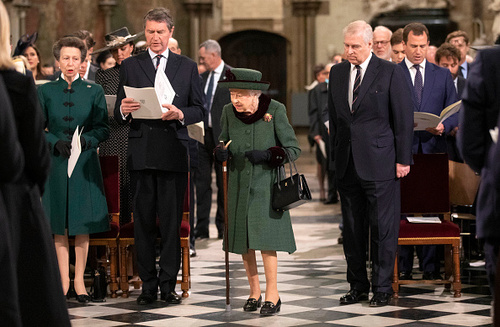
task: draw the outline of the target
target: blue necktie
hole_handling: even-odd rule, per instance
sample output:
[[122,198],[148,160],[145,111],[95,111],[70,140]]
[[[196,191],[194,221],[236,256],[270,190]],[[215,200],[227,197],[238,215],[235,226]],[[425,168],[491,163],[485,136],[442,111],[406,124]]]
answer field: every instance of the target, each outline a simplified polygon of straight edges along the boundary
[[418,108],[420,109],[421,102],[422,98],[423,84],[422,75],[419,69],[421,67],[420,66],[416,64],[412,66],[416,69],[415,81],[414,82],[414,87],[417,103]]
[[206,96],[205,94],[206,99],[205,100],[207,112],[210,113],[212,99],[212,95],[214,86],[214,72],[209,73],[211,74],[208,86]]

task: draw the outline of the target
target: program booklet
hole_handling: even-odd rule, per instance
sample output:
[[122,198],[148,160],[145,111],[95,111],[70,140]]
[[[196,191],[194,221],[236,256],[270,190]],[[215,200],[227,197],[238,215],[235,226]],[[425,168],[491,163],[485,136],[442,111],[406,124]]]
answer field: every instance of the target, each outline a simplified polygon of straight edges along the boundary
[[457,112],[458,112],[461,106],[461,100],[460,100],[450,105],[443,110],[439,116],[431,113],[425,112],[414,112],[414,122],[416,126],[413,131],[423,131],[427,128],[436,128],[438,125]]

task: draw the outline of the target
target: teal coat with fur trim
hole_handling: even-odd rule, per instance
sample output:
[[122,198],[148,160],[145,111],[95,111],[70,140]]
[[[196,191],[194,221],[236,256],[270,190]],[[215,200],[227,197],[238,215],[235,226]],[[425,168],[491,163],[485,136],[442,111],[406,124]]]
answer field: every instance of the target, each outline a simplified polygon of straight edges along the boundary
[[[71,89],[68,89],[68,83],[60,77],[58,80],[41,85],[38,90],[39,99],[46,119],[46,137],[49,144],[52,160],[52,164],[50,173],[42,200],[54,234],[63,235],[68,227],[68,235],[76,235],[102,232],[109,229],[108,211],[104,192],[102,176],[97,151],[98,143],[107,139],[109,135],[108,116],[104,94],[101,86],[83,81],[79,78],[72,83]],[[71,177],[68,179],[68,159],[61,157],[55,147],[56,142],[60,140],[70,141],[77,126],[84,131],[82,135],[86,142],[86,146],[82,151]]]
[[245,254],[250,249],[283,251],[291,253],[295,252],[296,248],[289,211],[279,212],[272,209],[271,204],[272,187],[276,180],[276,168],[272,168],[267,164],[252,164],[245,156],[245,151],[256,150],[266,150],[279,144],[288,150],[292,159],[296,161],[301,151],[293,129],[287,118],[285,106],[277,101],[271,100],[267,112],[273,118],[268,122],[262,119],[250,124],[245,124],[235,116],[232,103],[224,107],[221,119],[222,132],[219,139],[225,143],[232,139],[229,149],[231,156],[228,162],[228,231],[229,251],[238,254]]

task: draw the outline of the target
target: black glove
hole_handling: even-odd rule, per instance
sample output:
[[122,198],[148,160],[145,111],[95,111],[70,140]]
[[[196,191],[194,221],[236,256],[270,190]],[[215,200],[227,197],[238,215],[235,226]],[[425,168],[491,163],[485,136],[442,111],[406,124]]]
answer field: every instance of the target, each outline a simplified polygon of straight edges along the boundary
[[84,137],[82,136],[80,136],[81,149],[84,150],[86,146],[86,141]]
[[229,157],[229,150],[218,145],[214,149],[214,155],[216,160],[221,163],[227,161]]
[[245,152],[245,157],[247,157],[251,163],[256,164],[266,163],[270,161],[271,157],[271,151],[269,150],[251,150],[253,151],[249,151]]
[[66,141],[60,140],[56,142],[55,146],[54,146],[56,151],[60,154],[60,156],[65,158],[69,158],[71,153],[71,143],[70,141]]

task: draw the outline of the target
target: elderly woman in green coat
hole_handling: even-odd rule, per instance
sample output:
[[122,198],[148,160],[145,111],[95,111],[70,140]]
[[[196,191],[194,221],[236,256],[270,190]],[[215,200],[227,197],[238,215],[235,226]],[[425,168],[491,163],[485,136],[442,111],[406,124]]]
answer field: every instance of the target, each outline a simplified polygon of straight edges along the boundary
[[276,180],[276,167],[286,160],[285,148],[289,154],[291,160],[296,160],[301,151],[293,129],[287,118],[285,105],[273,100],[261,92],[268,89],[269,83],[261,81],[261,73],[255,70],[235,68],[227,72],[225,80],[219,82],[219,86],[229,88],[232,102],[224,107],[221,119],[222,130],[219,140],[226,144],[231,141],[228,147],[216,147],[215,156],[218,161],[228,161],[229,172],[228,183],[228,248],[230,252],[242,255],[245,268],[250,287],[250,295],[244,306],[244,311],[256,311],[261,305],[262,298],[258,275],[255,251],[260,249],[263,259],[266,281],[265,301],[260,311],[260,315],[273,315],[280,311],[281,303],[277,287],[277,258],[276,251],[294,252],[296,248],[289,212],[273,210],[271,206],[272,188]]
[[[81,62],[86,58],[86,47],[81,39],[74,37],[64,37],[54,44],[53,53],[61,68],[61,77],[55,81],[44,84],[38,88],[39,99],[46,119],[46,136],[52,156],[52,165],[45,192],[42,199],[46,214],[50,221],[54,238],[60,273],[62,279],[63,291],[67,294],[70,286],[69,267],[69,254],[68,235],[75,235],[75,254],[76,260],[74,285],[78,301],[83,303],[91,301],[83,280],[89,245],[89,234],[109,230],[108,213],[97,150],[98,143],[108,139],[109,131],[106,104],[102,86],[83,81],[78,74]],[[68,157],[75,156],[71,144],[74,133],[77,127],[82,134],[79,138],[81,143],[81,152],[70,178],[68,176]]]

